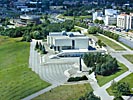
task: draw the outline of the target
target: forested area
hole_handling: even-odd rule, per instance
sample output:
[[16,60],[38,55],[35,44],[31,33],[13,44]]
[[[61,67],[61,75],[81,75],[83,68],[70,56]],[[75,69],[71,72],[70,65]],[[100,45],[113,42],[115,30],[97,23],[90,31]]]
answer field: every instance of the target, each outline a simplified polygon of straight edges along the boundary
[[101,29],[99,27],[93,26],[95,27],[89,27],[88,32],[90,34],[94,34],[99,33],[107,36],[117,41],[118,41],[119,37],[119,35],[115,33]]
[[21,40],[26,41],[31,41],[32,37],[34,39],[42,39],[46,38],[46,37],[49,33],[50,32],[60,32],[64,30],[66,31],[70,31],[74,28],[74,24],[73,21],[69,20],[64,21],[66,22],[60,23],[44,23],[39,25],[31,24],[25,27],[20,27],[12,28],[4,29],[2,26],[0,29],[0,35],[8,36],[11,37],[15,38],[16,37],[22,37],[23,35],[23,39]]
[[118,67],[117,60],[115,58],[111,58],[113,57],[107,54],[104,54],[104,55],[100,53],[87,53],[89,54],[86,53],[83,57],[84,62],[88,68],[89,67],[92,68],[92,73],[94,71],[96,74],[105,76],[110,75],[116,72],[117,70],[118,72],[119,65]]

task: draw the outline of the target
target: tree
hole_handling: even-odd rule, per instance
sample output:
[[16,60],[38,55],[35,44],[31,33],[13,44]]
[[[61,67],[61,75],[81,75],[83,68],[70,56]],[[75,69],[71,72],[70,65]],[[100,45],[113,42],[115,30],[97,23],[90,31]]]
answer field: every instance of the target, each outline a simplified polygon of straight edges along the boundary
[[130,93],[130,89],[128,83],[124,82],[119,83],[118,81],[117,90],[123,94],[121,95],[128,95]]
[[39,32],[40,31],[35,31],[31,33],[33,34],[32,35],[34,39],[40,39],[40,35],[41,36]]
[[47,52],[43,44],[41,51],[42,54],[46,54]]
[[85,100],[85,97],[81,96],[78,100]]
[[27,37],[26,35],[26,40],[27,42],[31,42],[32,39],[30,35],[28,35]]
[[41,52],[42,49],[42,45],[40,41],[39,43],[39,49]]
[[99,21],[100,20],[96,19],[95,18],[94,23],[99,23]]
[[124,100],[121,96],[120,97],[116,97],[112,100]]
[[100,97],[95,96],[93,92],[90,92],[86,94],[84,98],[83,96],[78,99],[80,100],[101,100]]
[[129,95],[130,93],[130,91],[129,84],[125,82],[115,82],[113,81],[111,85],[112,88],[111,88],[113,92],[115,97],[118,98],[122,96],[123,95]]
[[104,24],[104,21],[103,20],[99,20],[99,24]]
[[92,68],[92,72],[93,71],[97,74],[106,76],[109,75],[110,75],[117,71],[119,66],[118,67],[117,60],[116,59],[111,57],[111,56],[106,54],[102,55],[101,53],[86,53],[86,55],[85,53],[83,57],[84,63],[85,63],[87,67],[91,67]]
[[101,29],[99,27],[93,26],[95,27],[91,27],[88,29],[88,33],[91,34],[95,34],[98,33],[96,32],[101,33]]
[[39,49],[39,45],[37,40],[35,47],[35,50]]
[[96,19],[95,18],[94,23],[100,24],[104,24],[104,22],[105,21]]

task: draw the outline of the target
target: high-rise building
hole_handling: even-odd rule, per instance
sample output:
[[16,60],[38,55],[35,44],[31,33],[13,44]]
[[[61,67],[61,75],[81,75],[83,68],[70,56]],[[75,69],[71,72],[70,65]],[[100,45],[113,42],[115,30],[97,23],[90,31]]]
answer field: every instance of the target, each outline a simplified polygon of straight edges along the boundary
[[117,27],[119,27],[123,29],[133,29],[133,14],[127,15],[129,14],[121,14],[117,16]]
[[105,9],[105,16],[104,21],[105,25],[116,25],[117,21],[117,17],[118,11],[113,9]]

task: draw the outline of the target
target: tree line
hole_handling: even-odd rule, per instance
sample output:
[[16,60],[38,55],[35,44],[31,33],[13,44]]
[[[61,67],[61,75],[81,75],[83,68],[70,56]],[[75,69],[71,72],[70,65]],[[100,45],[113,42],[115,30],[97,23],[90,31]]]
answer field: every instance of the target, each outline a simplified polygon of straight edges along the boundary
[[80,21],[76,21],[75,24],[77,26],[83,27],[84,28],[88,28],[88,27],[87,23],[82,21],[81,19]]
[[117,60],[116,59],[111,57],[110,55],[106,54],[102,55],[104,54],[98,53],[88,53],[84,54],[83,58],[84,62],[88,68],[89,67],[92,68],[92,73],[94,70],[95,74],[96,74],[105,76],[110,75],[116,72],[117,70],[118,72],[119,65],[118,67]]
[[90,34],[95,34],[99,33],[107,36],[111,38],[116,40],[117,42],[119,39],[119,35],[115,33],[101,29],[100,27],[92,26],[94,27],[89,27],[88,32]]
[[104,22],[105,21],[96,19],[95,18],[94,23],[100,24],[104,24]]
[[66,31],[70,31],[74,28],[74,24],[73,21],[69,20],[64,21],[66,22],[58,23],[43,23],[39,25],[31,24],[30,24],[25,27],[20,27],[12,28],[4,29],[2,26],[0,29],[0,35],[2,35],[12,37],[14,38],[19,37],[23,37],[22,41],[23,40],[24,41],[28,41],[28,42],[32,40],[30,39],[41,39],[46,38],[50,31],[51,32],[59,32],[64,30]]
[[47,52],[44,45],[42,45],[42,43],[37,41],[35,46],[35,50],[36,50],[42,54],[47,54]]
[[80,8],[77,4],[77,6],[69,7],[68,8],[63,14],[65,16],[87,16],[92,14],[87,12],[89,11],[87,10],[92,10],[90,9],[95,6],[89,5],[91,6],[84,6],[80,5]]

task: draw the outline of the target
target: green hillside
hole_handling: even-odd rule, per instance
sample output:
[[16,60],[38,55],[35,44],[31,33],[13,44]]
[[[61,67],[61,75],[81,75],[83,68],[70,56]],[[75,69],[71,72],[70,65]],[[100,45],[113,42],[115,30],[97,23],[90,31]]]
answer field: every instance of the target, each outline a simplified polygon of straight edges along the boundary
[[30,68],[28,68],[28,64],[29,54],[30,44],[26,42],[20,42],[20,38],[12,39],[13,38],[4,37],[0,36],[0,99],[3,100],[20,100],[20,99],[25,97],[46,87],[50,85],[50,84],[41,80],[38,75],[33,72],[32,72]]

